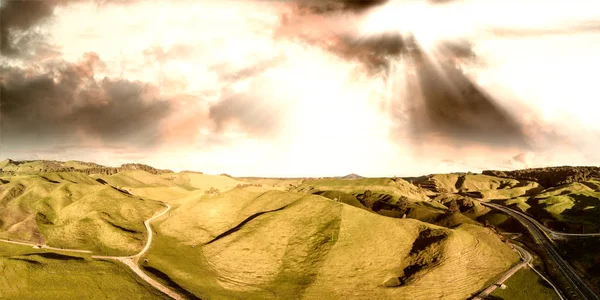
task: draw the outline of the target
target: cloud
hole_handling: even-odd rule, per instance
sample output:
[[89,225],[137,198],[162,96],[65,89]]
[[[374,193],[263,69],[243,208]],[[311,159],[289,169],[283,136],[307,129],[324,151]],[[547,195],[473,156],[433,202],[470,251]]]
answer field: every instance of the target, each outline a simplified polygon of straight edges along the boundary
[[[473,49],[473,43],[464,39],[441,39],[425,46],[414,35],[397,32],[372,34],[367,36],[359,35],[357,28],[352,28],[351,23],[359,23],[365,11],[372,8],[377,9],[388,1],[330,1],[326,2],[300,1],[298,9],[283,17],[281,26],[276,33],[277,37],[288,38],[322,48],[347,60],[360,62],[370,77],[385,79],[399,77],[392,72],[403,72],[406,81],[399,84],[407,90],[393,90],[390,101],[392,105],[390,113],[394,123],[402,124],[409,120],[413,143],[421,143],[424,137],[437,136],[447,143],[467,143],[510,146],[527,146],[529,140],[517,118],[500,106],[497,99],[487,93],[468,77],[455,64],[459,61],[477,61],[477,56]],[[395,136],[404,134],[407,128],[397,126]],[[404,69],[395,70],[392,66],[401,62]]]
[[41,27],[44,23],[52,18],[56,7],[65,6],[76,3],[87,2],[94,3],[99,6],[114,5],[129,5],[141,2],[141,0],[46,0],[34,1],[12,0],[4,0],[0,6],[0,54],[7,57],[32,58],[38,57],[42,59],[50,55],[55,56],[59,51],[58,47],[51,45],[46,42],[47,34]]
[[268,95],[268,90],[265,89],[268,82],[255,81],[250,83],[245,91],[236,92],[230,88],[225,88],[222,93],[221,99],[209,108],[209,117],[214,122],[216,134],[221,133],[230,128],[237,126],[236,130],[240,130],[253,137],[272,138],[280,132],[281,126],[285,123],[284,113],[285,113],[282,101],[274,101],[273,95]]
[[158,141],[160,131],[159,124],[171,111],[171,103],[163,99],[157,87],[143,82],[105,78],[101,80],[94,79],[95,72],[105,66],[96,53],[86,53],[78,63],[59,62],[47,65],[45,71],[39,72],[33,70],[3,66],[1,83],[0,87],[2,96],[2,143],[6,145],[28,145],[44,143],[55,144],[74,142],[84,143],[123,144],[142,146],[153,145]]
[[311,13],[322,14],[329,14],[339,12],[351,12],[358,13],[384,4],[390,0],[387,0],[315,0],[297,0],[296,2],[300,8],[307,11]]
[[411,101],[416,102],[410,116],[415,138],[430,134],[439,134],[451,142],[464,143],[472,142],[500,146],[527,146],[528,139],[516,118],[502,108],[494,98],[465,76],[463,72],[448,61],[434,61],[428,57],[415,58],[415,76],[409,76],[409,80],[414,81],[413,86],[419,86],[412,89]]
[[35,47],[35,45],[44,36],[34,26],[46,20],[52,16],[55,6],[62,2],[49,0],[47,1],[3,1],[0,7],[0,53],[5,56],[17,56],[21,54],[29,48]]

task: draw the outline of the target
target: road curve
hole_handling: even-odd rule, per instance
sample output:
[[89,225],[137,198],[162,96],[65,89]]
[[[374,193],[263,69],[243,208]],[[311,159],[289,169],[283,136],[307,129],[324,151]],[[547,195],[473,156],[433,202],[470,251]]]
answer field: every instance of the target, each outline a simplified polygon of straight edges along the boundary
[[526,266],[531,262],[532,258],[530,253],[524,249],[516,245],[512,244],[510,245],[518,252],[521,258],[521,262],[510,269],[506,272],[492,284],[476,296],[471,299],[474,300],[480,300],[484,299],[507,280],[517,272],[517,271]]
[[[524,218],[528,219],[530,222],[534,224],[541,230],[551,238],[558,238],[567,236],[578,237],[600,237],[600,233],[568,233],[555,231],[545,226],[540,223],[535,219],[528,215],[522,212],[515,210],[510,209],[515,213],[520,215]],[[479,201],[483,204],[486,203],[492,205],[499,205],[492,203]],[[501,207],[506,207],[505,205]]]
[[[140,256],[142,256],[149,248],[151,244],[153,236],[153,232],[150,225],[151,221],[162,216],[170,210],[171,206],[169,204],[163,203],[168,207],[159,214],[152,217],[143,222],[148,232],[148,238],[145,246],[141,251],[134,255],[128,256],[106,256],[92,255],[91,257],[95,259],[107,259],[120,261],[126,265],[141,278],[153,287],[174,299],[179,300],[184,298],[179,295],[150,277],[140,269],[137,263]],[[47,245],[39,245],[35,243],[10,240],[0,239],[1,242],[34,247],[35,248],[57,251],[73,252],[80,253],[91,253],[93,251],[76,249],[67,249],[45,246]]]
[[162,216],[170,210],[171,206],[168,204],[164,203],[167,207],[164,211],[159,214],[154,216],[151,218],[143,222],[148,232],[148,238],[145,246],[141,251],[134,255],[128,256],[99,256],[93,255],[92,258],[99,259],[103,259],[116,260],[121,262],[126,265],[141,278],[153,287],[174,299],[179,300],[183,299],[182,296],[163,285],[150,277],[139,268],[138,263],[139,258],[148,250],[152,242],[153,234],[150,224],[151,221]]
[[569,263],[563,259],[554,245],[549,233],[546,232],[536,220],[524,214],[501,205],[491,203],[481,202],[481,204],[501,211],[516,219],[526,228],[533,238],[536,244],[540,245],[540,248],[546,252],[550,260],[557,268],[563,278],[568,285],[568,290],[564,291],[573,299],[596,300],[600,300],[600,298],[592,291]]

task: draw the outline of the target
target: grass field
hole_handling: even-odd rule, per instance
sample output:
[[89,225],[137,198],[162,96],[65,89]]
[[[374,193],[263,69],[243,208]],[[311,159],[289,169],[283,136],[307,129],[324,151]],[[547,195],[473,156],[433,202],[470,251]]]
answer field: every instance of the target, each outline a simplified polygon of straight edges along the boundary
[[148,285],[126,267],[117,263],[93,260],[85,255],[76,255],[46,251],[24,246],[1,243],[0,249],[0,299],[170,299],[164,295]]
[[541,300],[558,300],[560,299],[556,294],[552,287],[547,283],[533,271],[528,268],[523,268],[518,271],[509,279],[505,283],[507,289],[496,289],[491,295],[490,300],[499,300],[503,299],[508,300],[528,300],[532,299]]

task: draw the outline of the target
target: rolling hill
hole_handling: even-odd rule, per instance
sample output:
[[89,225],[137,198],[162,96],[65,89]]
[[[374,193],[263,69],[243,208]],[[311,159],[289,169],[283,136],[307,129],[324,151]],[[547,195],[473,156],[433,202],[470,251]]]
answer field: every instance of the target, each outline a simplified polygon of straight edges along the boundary
[[[555,229],[577,232],[598,230],[600,181],[585,179],[546,189],[532,178],[525,179],[476,174],[439,174],[410,178],[366,178],[355,176],[344,178],[235,178],[224,174],[216,176],[189,171],[175,173],[138,164],[125,164],[118,168],[77,161],[5,161],[0,162],[0,240],[21,241],[58,247],[54,249],[36,249],[9,244],[0,251],[0,268],[8,272],[8,279],[0,282],[0,287],[16,294],[37,284],[49,293],[28,292],[27,297],[60,297],[60,290],[51,290],[50,285],[62,280],[68,286],[88,292],[83,286],[100,273],[110,278],[97,284],[106,297],[126,288],[133,291],[130,298],[165,298],[123,265],[94,259],[90,254],[74,255],[62,252],[57,248],[90,250],[95,255],[124,256],[140,252],[149,237],[144,222],[170,204],[171,210],[151,223],[154,233],[149,250],[138,262],[147,275],[189,299],[463,299],[473,296],[518,261],[519,257],[488,223],[494,225],[511,223],[509,218],[482,205],[479,201],[490,201],[519,209]],[[53,270],[64,270],[82,277],[45,276]],[[30,280],[18,279],[28,272],[37,272]],[[595,262],[590,257],[586,270],[594,270]],[[71,297],[82,297],[76,292],[64,292]],[[548,292],[537,285],[534,290]]]
[[[277,298],[312,299],[335,298],[364,299],[430,299],[434,298],[463,299],[475,292],[518,260],[518,255],[487,229],[479,226],[464,224],[452,229],[445,228],[410,219],[389,218],[318,196],[301,193],[274,191],[259,193],[236,189],[229,192],[214,196],[204,196],[189,200],[155,225],[157,233],[156,241],[145,258],[145,268],[162,271],[171,280],[200,298],[221,299],[273,299]],[[460,258],[467,253],[469,257],[468,262]]]

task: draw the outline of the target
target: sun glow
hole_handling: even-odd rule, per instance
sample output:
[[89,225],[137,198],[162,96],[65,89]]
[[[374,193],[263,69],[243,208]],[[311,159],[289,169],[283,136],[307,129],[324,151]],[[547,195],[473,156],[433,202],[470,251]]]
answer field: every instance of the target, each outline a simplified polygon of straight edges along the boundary
[[[419,139],[427,142],[427,150],[416,149],[410,131],[411,109],[423,102],[418,96],[423,90],[413,79],[419,75],[415,60],[406,55],[386,54],[377,46],[353,47],[368,39],[389,41],[391,32],[405,38],[413,36],[422,51],[442,73],[441,64],[451,63],[451,54],[438,44],[463,38],[473,44],[476,56],[468,76],[492,94],[500,105],[512,106],[514,116],[534,122],[540,120],[574,136],[586,127],[592,135],[598,127],[595,74],[600,67],[600,35],[593,29],[600,15],[600,3],[587,0],[560,1],[516,0],[464,0],[433,4],[425,0],[391,0],[383,5],[361,13],[303,14],[284,1],[251,1],[225,0],[191,2],[152,1],[123,6],[82,3],[60,6],[45,30],[52,33],[49,43],[61,46],[59,59],[75,64],[87,52],[95,52],[107,67],[96,70],[94,76],[99,83],[106,77],[115,80],[140,81],[160,88],[160,101],[172,101],[170,113],[151,134],[160,136],[159,149],[165,156],[164,167],[179,168],[169,163],[176,155],[182,169],[189,169],[191,164],[209,173],[292,175],[338,175],[350,172],[378,176],[411,170],[415,173],[436,171],[419,159],[435,162],[447,158],[483,165],[489,160],[499,161],[514,156],[518,150],[470,148],[466,151],[439,147],[444,142],[427,136]],[[366,72],[365,58],[372,53],[384,62],[386,74]],[[210,107],[222,107],[220,119],[209,114]],[[536,161],[542,161],[545,153],[536,151]],[[217,131],[214,120],[224,120]],[[597,138],[585,142],[596,147]],[[523,114],[522,104],[532,108]],[[466,70],[465,62],[458,62],[459,67]],[[16,62],[10,66],[25,67]],[[480,162],[470,157],[482,157]]]
[[422,44],[431,43],[437,40],[456,38],[470,34],[471,27],[467,19],[463,17],[464,12],[459,5],[453,4],[439,5],[435,6],[424,1],[406,1],[396,0],[391,1],[384,5],[369,12],[364,19],[360,28],[358,35],[362,37],[367,37],[390,33],[397,33],[404,37],[413,36]]

